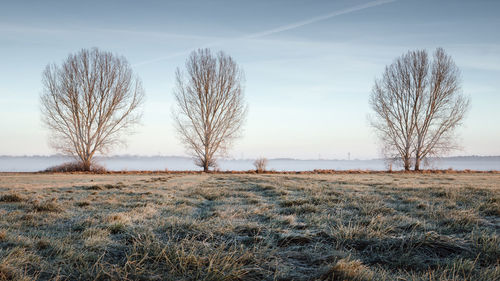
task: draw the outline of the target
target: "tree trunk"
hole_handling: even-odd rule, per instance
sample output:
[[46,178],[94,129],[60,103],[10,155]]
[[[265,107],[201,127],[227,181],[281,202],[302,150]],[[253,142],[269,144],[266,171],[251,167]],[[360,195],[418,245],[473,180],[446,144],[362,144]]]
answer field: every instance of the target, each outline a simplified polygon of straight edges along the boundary
[[209,172],[209,162],[207,161],[205,161],[203,166],[204,172]]
[[404,169],[405,171],[409,171],[411,167],[410,166],[410,160],[409,158],[405,158],[404,161]]
[[405,163],[404,168],[405,171],[410,171],[410,167],[409,163]]
[[414,169],[415,171],[419,171],[420,169],[420,164],[421,160],[419,156],[417,156],[415,160],[415,164]]
[[421,145],[420,146],[421,140],[419,136],[418,143],[415,154],[415,158],[414,171],[419,171],[420,169],[420,165],[422,156],[421,154],[422,150]]
[[85,160],[82,162],[83,170],[84,171],[86,171],[87,172],[91,170],[91,161],[89,160]]

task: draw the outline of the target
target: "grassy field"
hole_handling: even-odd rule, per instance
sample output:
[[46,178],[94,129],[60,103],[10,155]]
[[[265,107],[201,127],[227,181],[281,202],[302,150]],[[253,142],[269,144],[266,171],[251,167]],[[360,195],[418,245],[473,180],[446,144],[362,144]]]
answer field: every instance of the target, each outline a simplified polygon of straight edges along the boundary
[[312,175],[188,174],[126,175],[0,174],[0,280],[489,280],[500,280],[500,174],[471,174],[358,174]]

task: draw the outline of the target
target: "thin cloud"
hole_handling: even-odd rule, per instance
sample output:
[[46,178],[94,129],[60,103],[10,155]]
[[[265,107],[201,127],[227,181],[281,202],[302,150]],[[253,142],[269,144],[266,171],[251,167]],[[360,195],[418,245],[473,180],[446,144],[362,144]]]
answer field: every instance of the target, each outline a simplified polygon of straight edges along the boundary
[[64,28],[42,27],[35,27],[27,25],[17,25],[0,23],[0,33],[10,33],[17,34],[21,33],[38,35],[42,34],[67,35],[72,35],[86,33],[93,34],[97,33],[109,36],[115,35],[126,36],[132,36],[136,37],[141,36],[147,37],[166,38],[201,40],[208,40],[206,39],[216,40],[221,38],[214,37],[195,35],[172,33],[153,31],[146,31],[123,29],[97,28]]
[[0,23],[0,33],[10,33],[17,34],[21,33],[42,34],[55,34],[66,33],[70,31],[64,29],[50,28],[44,28],[25,26]]
[[201,40],[212,39],[218,39],[215,37],[195,35],[183,34],[154,31],[128,30],[130,29],[114,29],[102,28],[100,29],[90,30],[93,32],[100,32],[112,34],[117,34],[135,36],[157,37],[158,38],[168,38],[189,39]]
[[357,11],[390,3],[398,1],[396,0],[379,0],[373,1],[367,3],[336,11],[324,15],[313,17],[313,18],[286,25],[281,26],[271,29],[254,33],[248,34],[238,37],[228,39],[205,44],[201,46],[195,47],[181,51],[165,56],[137,63],[132,66],[138,66],[157,62],[161,61],[166,60],[187,54],[199,48],[204,48],[225,43],[225,42],[242,39],[255,39],[271,35],[277,33],[294,29],[307,25],[318,22],[333,18],[338,16],[348,14]]

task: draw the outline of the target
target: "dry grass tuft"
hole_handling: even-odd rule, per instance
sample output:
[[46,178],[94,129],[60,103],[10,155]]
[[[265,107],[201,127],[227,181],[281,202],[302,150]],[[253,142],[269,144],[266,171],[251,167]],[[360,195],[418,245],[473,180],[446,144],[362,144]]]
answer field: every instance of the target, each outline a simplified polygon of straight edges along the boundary
[[38,272],[32,275],[21,266],[30,262],[37,262],[37,260],[32,254],[28,253],[25,249],[16,247],[11,250],[5,251],[0,252],[0,281],[26,281],[31,280],[38,279]]
[[117,234],[125,232],[126,226],[125,224],[121,223],[112,223],[108,228],[111,234]]
[[9,203],[17,202],[21,202],[25,200],[22,196],[16,193],[12,193],[10,194],[6,194],[1,196],[0,198],[0,202],[11,202]]
[[87,190],[103,190],[104,188],[102,186],[98,185],[94,185],[86,187]]
[[79,207],[86,207],[92,204],[88,201],[80,201],[74,204]]
[[500,215],[500,197],[494,197],[496,198],[492,198],[485,202],[480,205],[479,210],[482,213],[488,216],[495,216],[499,217]]
[[0,281],[5,281],[16,280],[16,276],[15,271],[11,268],[4,264],[0,264]]
[[256,269],[246,266],[252,263],[252,254],[237,247],[223,244],[213,247],[204,245],[196,239],[184,239],[179,241],[159,242],[159,240],[154,234],[147,233],[133,237],[131,251],[128,256],[124,272],[118,272],[116,277],[120,278],[123,273],[134,279],[165,280],[178,280],[182,279],[197,280],[252,280],[251,272]]
[[49,240],[45,239],[41,239],[37,241],[35,245],[36,249],[40,250],[44,250],[50,247],[51,244]]
[[320,280],[341,281],[347,280],[354,281],[364,281],[373,280],[374,276],[373,272],[359,260],[341,259],[332,267],[324,274],[320,278]]
[[54,199],[50,200],[44,201],[43,202],[35,201],[32,202],[32,207],[33,211],[40,212],[59,212],[63,211],[63,209],[61,205]]

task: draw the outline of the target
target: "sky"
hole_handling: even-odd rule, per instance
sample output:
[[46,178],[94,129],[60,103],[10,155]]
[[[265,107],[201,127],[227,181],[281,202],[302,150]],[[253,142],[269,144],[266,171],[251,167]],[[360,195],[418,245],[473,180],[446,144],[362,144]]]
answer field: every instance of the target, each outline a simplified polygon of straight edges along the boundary
[[0,0],[0,155],[48,155],[56,152],[49,146],[48,132],[41,122],[39,98],[42,91],[41,74],[47,63],[61,64],[70,54],[85,48],[97,47],[126,57],[137,76],[141,78],[146,95],[142,123],[127,139],[127,145],[114,148],[110,154],[159,155],[187,155],[174,129],[171,116],[175,71],[177,67],[183,67],[190,52],[195,49],[208,47],[215,51],[222,50],[233,57],[245,72],[245,95],[249,111],[242,134],[228,154],[233,158],[282,157],[309,159],[346,159],[349,152],[352,158],[367,159],[381,157],[377,139],[368,122],[369,106],[368,101],[375,79],[381,76],[385,67],[408,50],[425,49],[432,53],[436,47],[443,47],[461,70],[462,92],[471,98],[471,108],[458,134],[462,148],[450,155],[500,155],[500,0],[379,0],[305,0],[121,1],[6,1]]

